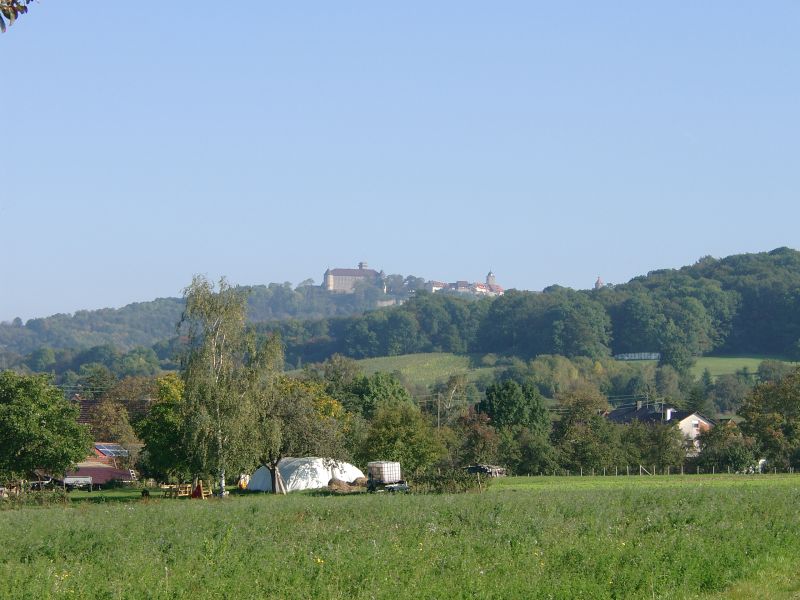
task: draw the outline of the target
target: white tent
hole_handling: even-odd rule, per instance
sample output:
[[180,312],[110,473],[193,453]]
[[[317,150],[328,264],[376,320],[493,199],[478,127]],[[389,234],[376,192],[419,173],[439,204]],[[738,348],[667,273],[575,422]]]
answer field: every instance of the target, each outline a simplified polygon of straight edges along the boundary
[[[285,486],[287,492],[326,487],[331,478],[335,478],[349,482],[364,476],[362,471],[349,463],[338,461],[326,465],[325,459],[317,457],[305,457],[301,458],[287,458],[281,459],[278,465],[278,469]],[[272,491],[271,471],[266,467],[262,465],[250,478],[247,489],[254,491]]]

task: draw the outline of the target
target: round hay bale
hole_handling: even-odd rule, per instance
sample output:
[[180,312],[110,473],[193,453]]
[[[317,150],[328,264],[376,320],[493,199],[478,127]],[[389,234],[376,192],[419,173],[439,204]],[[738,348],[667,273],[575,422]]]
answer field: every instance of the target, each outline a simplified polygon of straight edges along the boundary
[[347,482],[340,480],[336,478],[331,478],[328,483],[328,490],[332,492],[350,492],[350,486]]
[[350,486],[359,487],[367,487],[368,481],[366,477],[360,477],[350,482]]

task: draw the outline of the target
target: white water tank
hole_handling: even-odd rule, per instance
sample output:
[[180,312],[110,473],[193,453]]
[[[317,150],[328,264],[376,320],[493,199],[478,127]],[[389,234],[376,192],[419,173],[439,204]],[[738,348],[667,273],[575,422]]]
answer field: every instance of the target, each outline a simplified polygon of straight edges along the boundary
[[400,462],[382,461],[373,461],[368,463],[368,478],[377,483],[387,484],[396,483],[402,480],[401,475]]

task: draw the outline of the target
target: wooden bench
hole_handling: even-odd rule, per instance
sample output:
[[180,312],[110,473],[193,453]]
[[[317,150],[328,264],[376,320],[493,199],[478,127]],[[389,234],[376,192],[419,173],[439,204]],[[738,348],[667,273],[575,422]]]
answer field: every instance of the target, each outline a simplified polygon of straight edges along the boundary
[[[164,498],[178,498],[185,497],[192,498],[194,490],[191,484],[187,483],[185,484],[181,484],[166,486],[164,489]],[[210,483],[206,488],[202,481],[198,483],[202,494],[202,499],[206,499],[212,496],[212,492]]]
[[180,484],[168,486],[164,489],[164,498],[172,498],[191,497],[192,492],[192,488],[191,484]]

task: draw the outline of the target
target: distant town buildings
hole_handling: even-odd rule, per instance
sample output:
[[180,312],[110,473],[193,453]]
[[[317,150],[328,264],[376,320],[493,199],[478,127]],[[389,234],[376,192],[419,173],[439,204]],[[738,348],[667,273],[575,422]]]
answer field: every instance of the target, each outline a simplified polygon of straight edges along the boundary
[[487,275],[484,283],[476,282],[472,283],[462,280],[451,283],[446,283],[439,281],[431,281],[427,282],[425,289],[431,293],[435,293],[444,290],[464,294],[469,294],[481,296],[501,296],[504,292],[504,288],[496,283],[496,276],[491,270]]
[[358,282],[366,282],[372,284],[380,283],[381,274],[374,270],[369,268],[366,262],[360,262],[357,269],[337,268],[326,270],[323,276],[323,282],[322,287],[328,291],[336,293],[353,293]]

